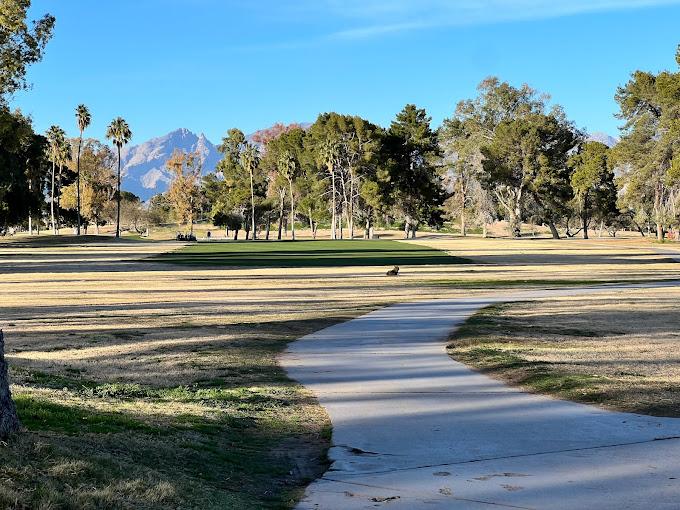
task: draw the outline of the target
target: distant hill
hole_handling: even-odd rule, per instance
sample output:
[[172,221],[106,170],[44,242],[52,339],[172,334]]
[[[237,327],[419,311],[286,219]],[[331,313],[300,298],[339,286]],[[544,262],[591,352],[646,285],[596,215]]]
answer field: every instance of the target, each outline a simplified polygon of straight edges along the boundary
[[[198,151],[201,155],[203,176],[214,171],[222,156],[215,145],[203,134],[197,135],[186,128],[181,128],[158,138],[154,138],[140,145],[125,147],[121,153],[122,161],[122,188],[137,195],[144,201],[149,199],[156,194],[166,192],[170,180],[170,175],[165,166],[175,149],[191,152]],[[266,138],[268,134],[286,126],[278,124],[269,128],[257,131],[247,136],[248,141],[261,145],[261,140]],[[306,129],[311,123],[298,124]]]
[[604,144],[611,148],[618,144],[619,139],[605,133],[601,132],[595,132],[590,134],[588,138],[589,141],[596,141]]
[[151,139],[143,144],[124,148],[122,152],[122,188],[137,195],[145,202],[155,194],[165,192],[171,179],[165,165],[175,149],[179,149],[189,152],[200,152],[204,175],[214,170],[221,157],[215,145],[208,140],[203,134],[197,135],[187,129],[181,128],[161,137]]

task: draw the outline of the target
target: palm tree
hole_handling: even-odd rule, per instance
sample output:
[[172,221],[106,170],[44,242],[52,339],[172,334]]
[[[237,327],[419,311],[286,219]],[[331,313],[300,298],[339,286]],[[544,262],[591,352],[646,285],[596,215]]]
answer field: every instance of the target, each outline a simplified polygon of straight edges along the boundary
[[91,124],[91,116],[88,108],[83,103],[76,108],[76,118],[78,127],[80,132],[77,156],[77,231],[77,235],[81,235],[81,196],[80,173],[80,160],[83,137],[84,130]]
[[292,240],[295,241],[295,203],[293,191],[293,183],[296,177],[296,173],[297,165],[295,160],[289,152],[285,152],[281,157],[279,161],[279,165],[280,171],[288,183],[290,199],[291,217],[291,228]]
[[117,189],[116,195],[117,201],[116,239],[120,237],[120,219],[121,197],[121,148],[128,143],[132,137],[132,133],[126,121],[122,118],[118,117],[111,122],[107,129],[106,136],[107,139],[111,139],[117,148],[118,156]]
[[48,151],[49,159],[52,163],[50,204],[51,210],[51,224],[54,236],[57,234],[55,218],[55,210],[54,206],[55,200],[55,169],[58,161],[60,161],[60,150],[66,137],[65,132],[60,127],[52,125],[48,130],[46,134],[48,141]]
[[253,235],[252,239],[256,240],[255,202],[254,195],[254,171],[258,164],[259,160],[258,150],[256,146],[251,144],[247,144],[240,156],[241,164],[249,173],[250,180],[251,202],[251,227]]

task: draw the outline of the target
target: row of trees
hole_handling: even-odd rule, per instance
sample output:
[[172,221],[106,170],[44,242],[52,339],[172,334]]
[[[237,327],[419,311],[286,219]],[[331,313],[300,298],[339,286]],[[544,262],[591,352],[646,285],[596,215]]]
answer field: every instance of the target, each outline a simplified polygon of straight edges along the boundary
[[[105,208],[114,197],[116,202],[116,237],[120,237],[121,227],[121,149],[131,140],[132,134],[126,121],[120,117],[113,120],[107,128],[106,138],[111,140],[117,149],[117,171],[114,184],[111,177],[111,154],[109,149],[93,140],[87,140],[84,148],[84,132],[91,123],[91,115],[88,108],[81,104],[76,109],[75,117],[79,133],[78,140],[69,140],[64,130],[58,126],[51,126],[46,133],[47,143],[47,159],[51,164],[49,195],[51,228],[55,235],[59,233],[62,195],[66,200],[65,209],[75,210],[75,223],[77,236],[81,234],[82,219],[92,220],[98,229]],[[88,164],[84,179],[81,179],[81,160],[83,156],[83,149],[85,149],[85,160]],[[86,210],[84,216],[83,205],[83,183],[85,187]],[[31,233],[33,211],[29,211],[28,222]],[[43,191],[39,185],[35,189],[39,197]]]
[[[515,88],[492,77],[480,84],[478,98],[460,102],[453,115],[435,131],[425,110],[407,104],[386,130],[360,117],[330,113],[322,114],[311,127],[277,125],[249,141],[241,130],[231,129],[218,148],[224,156],[216,171],[199,182],[200,170],[196,155],[176,153],[167,165],[175,177],[166,196],[179,221],[187,221],[206,207],[214,223],[234,232],[236,239],[241,228],[254,240],[261,229],[268,240],[273,219],[278,219],[278,238],[287,219],[295,240],[295,221],[305,222],[315,237],[319,223],[329,224],[331,239],[354,238],[357,222],[364,224],[364,236],[371,239],[375,223],[403,225],[405,237],[414,237],[420,226],[439,227],[446,216],[460,221],[460,232],[466,235],[469,224],[483,228],[495,219],[507,218],[511,235],[520,235],[522,221],[548,225],[556,238],[561,226],[570,237],[581,231],[586,238],[592,221],[612,227],[621,221],[614,178],[613,157],[609,148],[597,142],[588,142],[559,107],[548,108],[548,98],[526,86]],[[160,197],[154,199],[155,206],[163,202]]]
[[[56,234],[62,224],[73,225],[79,234],[83,222],[97,226],[108,220],[116,223],[116,236],[120,235],[122,214],[132,224],[174,220],[191,226],[199,215],[209,216],[215,224],[254,239],[262,232],[269,239],[273,222],[278,220],[278,239],[287,222],[294,240],[296,222],[307,224],[315,237],[319,225],[329,226],[331,239],[354,238],[358,224],[363,224],[365,237],[372,237],[375,224],[402,225],[407,238],[424,226],[439,228],[446,217],[459,222],[463,236],[471,226],[483,229],[496,219],[506,219],[510,235],[520,235],[523,222],[546,225],[554,236],[587,234],[597,223],[601,231],[632,227],[644,233],[653,229],[660,240],[680,222],[680,72],[637,72],[615,93],[623,125],[621,142],[613,149],[588,139],[549,98],[524,85],[518,88],[492,77],[482,82],[476,98],[462,101],[437,130],[424,110],[408,104],[386,129],[358,116],[324,113],[310,127],[277,125],[250,140],[238,129],[230,129],[219,147],[223,157],[215,173],[202,177],[200,155],[175,152],[166,165],[172,179],[168,192],[152,199],[146,212],[137,198],[121,191],[121,150],[133,134],[121,117],[111,123],[106,133],[118,154],[98,141],[83,138],[92,118],[84,104],[75,109],[79,137],[69,141],[61,128],[53,125],[44,136],[34,133],[29,119],[8,107],[8,97],[25,86],[26,67],[40,60],[55,23],[49,14],[29,25],[26,21],[29,0],[3,1],[0,39],[0,227],[48,222]],[[680,66],[680,46],[676,58]]]
[[[440,157],[437,135],[430,127],[430,119],[422,109],[408,104],[387,130],[361,118],[333,113],[322,114],[310,127],[277,125],[249,141],[239,129],[231,129],[218,148],[223,155],[216,172],[203,178],[199,191],[194,176],[189,188],[205,197],[214,224],[233,230],[236,237],[240,229],[246,229],[246,237],[256,239],[260,230],[265,230],[265,237],[269,238],[273,218],[279,220],[278,237],[280,239],[284,221],[289,220],[294,240],[296,220],[305,222],[315,236],[319,223],[329,223],[332,240],[355,236],[357,220],[366,224],[366,237],[372,237],[374,221],[403,221],[407,235],[414,235],[420,224],[441,225],[441,211],[446,195],[438,162]],[[178,195],[176,188],[186,185],[186,174],[175,171],[176,179],[170,184],[169,198]],[[186,159],[192,155],[175,155],[171,160]],[[204,202],[193,200],[196,206]],[[172,200],[174,208],[181,208]]]

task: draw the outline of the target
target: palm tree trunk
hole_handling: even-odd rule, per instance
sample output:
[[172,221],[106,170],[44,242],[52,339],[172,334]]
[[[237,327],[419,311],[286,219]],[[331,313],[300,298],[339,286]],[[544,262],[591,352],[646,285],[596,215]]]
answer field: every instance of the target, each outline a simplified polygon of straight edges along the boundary
[[256,241],[256,228],[255,213],[254,194],[253,171],[251,167],[250,172],[250,177],[251,199],[251,221],[252,239]]
[[57,214],[56,212],[57,218],[57,234],[61,234],[61,219],[59,216],[59,209],[61,209],[61,173],[64,167],[60,163],[59,168],[59,177],[57,180]]
[[83,133],[81,130],[80,135],[78,148],[77,159],[77,235],[80,236],[81,234],[81,194],[80,171],[80,162],[82,142]]
[[122,146],[118,145],[118,161],[117,184],[117,210],[116,229],[116,233],[115,237],[120,239],[120,222],[121,200],[121,147]]
[[291,206],[291,225],[292,239],[294,242],[295,238],[295,209],[293,192],[292,187],[292,180],[289,180],[289,187]]
[[51,224],[53,232],[53,235],[56,235],[56,231],[55,214],[54,210],[55,190],[55,163],[53,160],[52,164],[51,187],[51,198],[50,202],[51,214]]

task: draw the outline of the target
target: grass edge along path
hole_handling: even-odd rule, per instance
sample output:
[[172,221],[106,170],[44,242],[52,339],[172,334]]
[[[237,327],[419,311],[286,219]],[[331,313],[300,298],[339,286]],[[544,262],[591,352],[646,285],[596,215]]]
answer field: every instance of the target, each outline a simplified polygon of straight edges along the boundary
[[[555,352],[562,348],[568,354],[574,343],[562,346],[560,340],[585,343],[599,337],[597,332],[583,330],[576,326],[546,331],[540,325],[521,323],[518,317],[508,318],[508,312],[517,309],[555,301],[548,299],[539,301],[511,301],[489,305],[477,311],[449,336],[447,352],[451,358],[479,372],[511,385],[530,392],[585,404],[595,405],[609,410],[666,417],[680,417],[680,398],[668,399],[668,394],[680,395],[680,385],[671,381],[655,381],[650,384],[645,377],[627,372],[604,375],[600,364],[599,370],[577,370],[578,363],[563,359],[551,361],[530,358],[538,358],[545,345],[550,345]],[[551,343],[550,336],[555,337]]]

